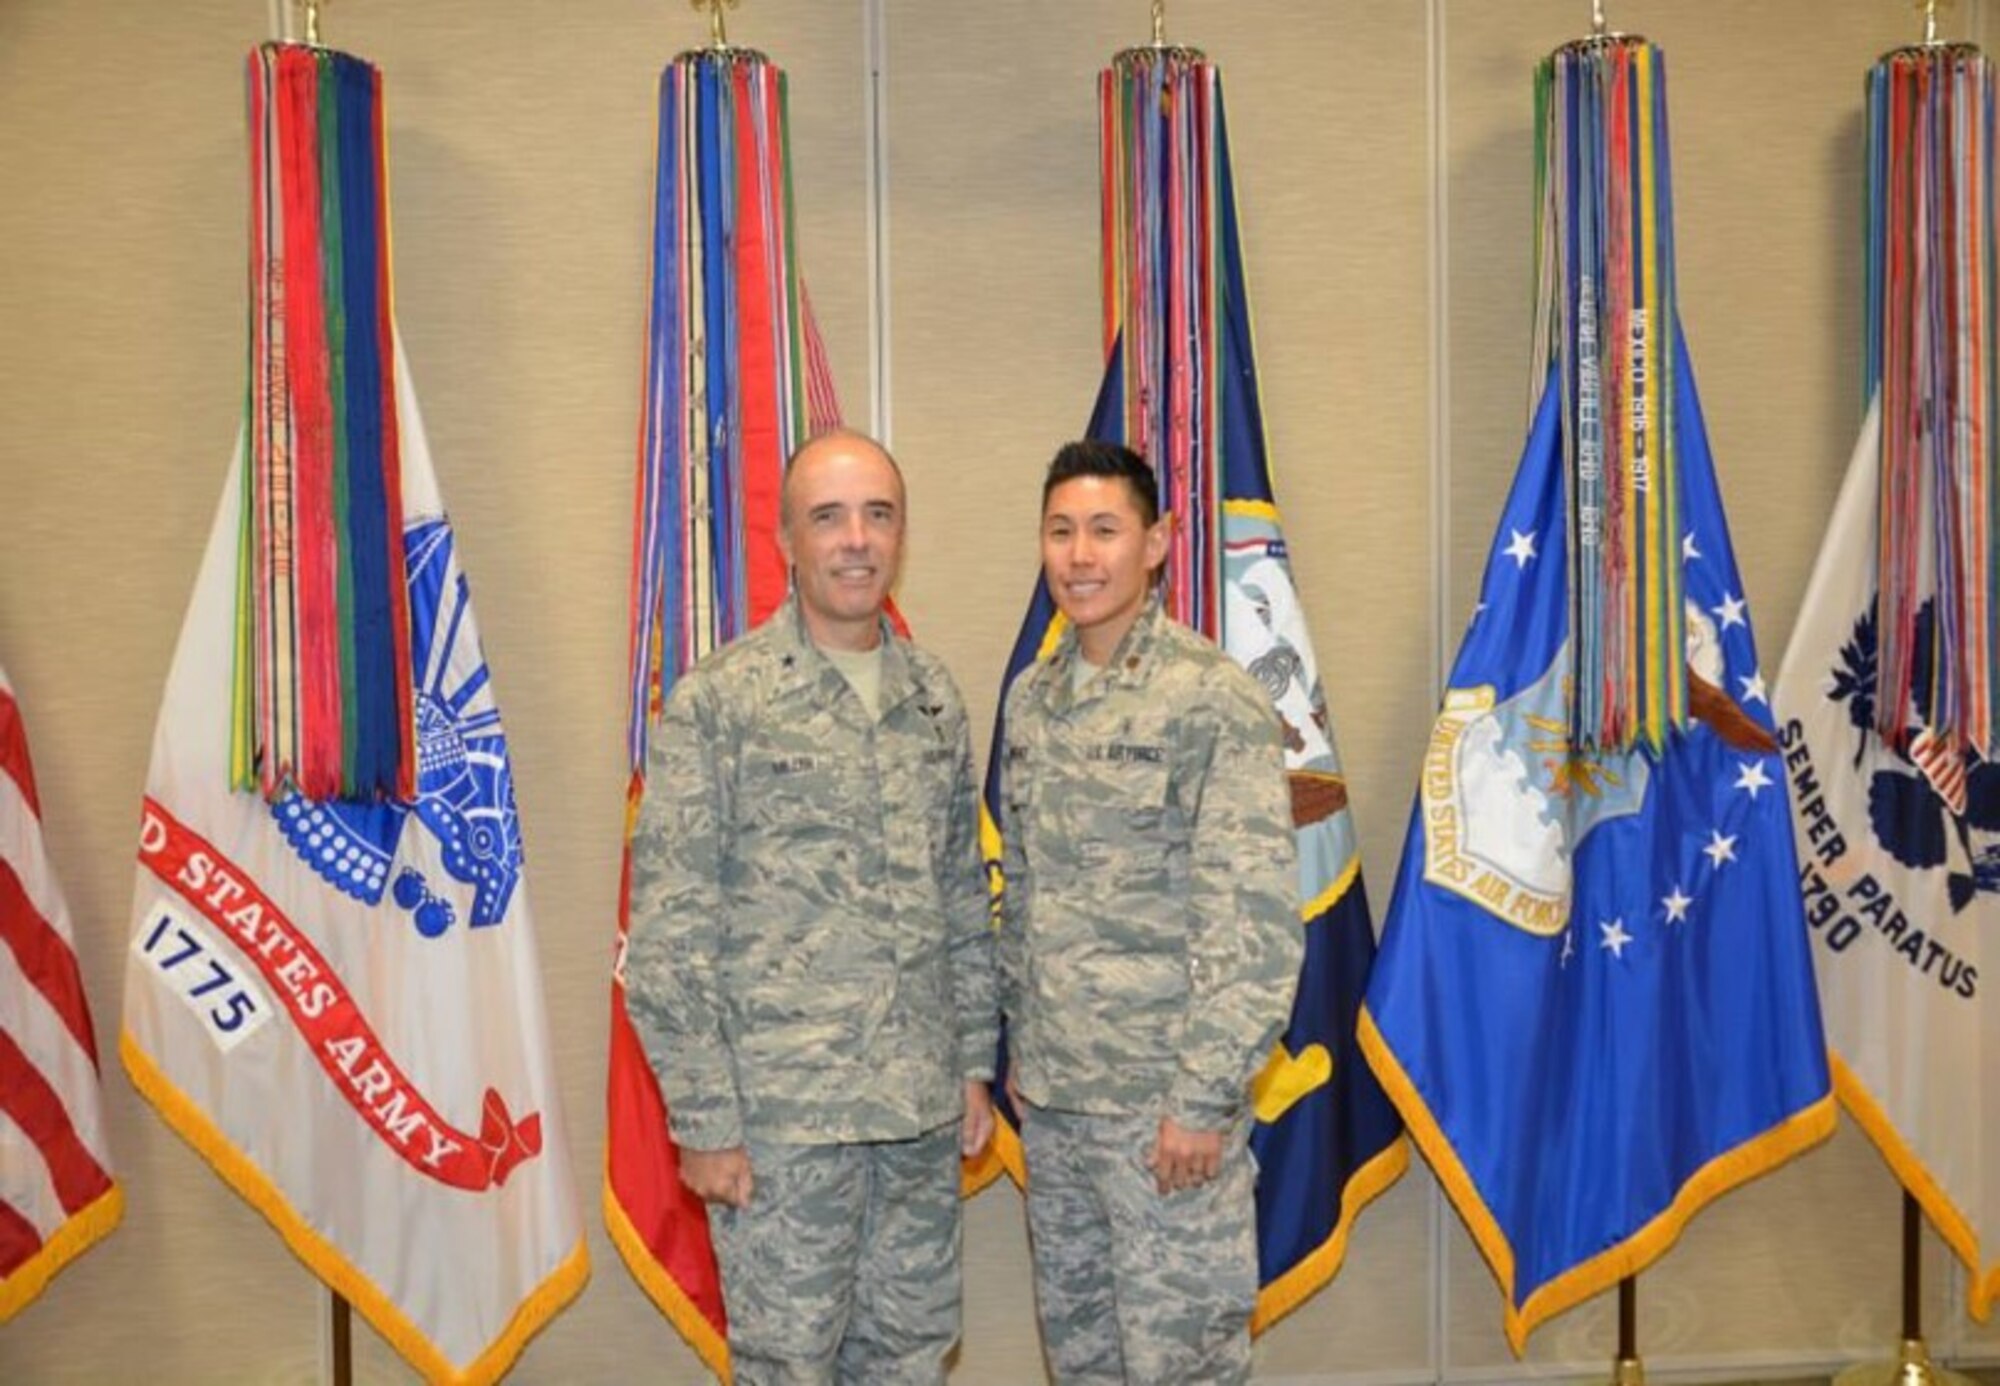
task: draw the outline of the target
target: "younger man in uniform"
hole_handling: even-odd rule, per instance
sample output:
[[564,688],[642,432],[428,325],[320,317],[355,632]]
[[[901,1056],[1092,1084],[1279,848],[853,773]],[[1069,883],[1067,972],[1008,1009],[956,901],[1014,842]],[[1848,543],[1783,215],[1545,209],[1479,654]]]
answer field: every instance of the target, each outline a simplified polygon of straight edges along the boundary
[[1009,1025],[1012,1093],[1022,1117],[1029,1221],[1043,1343],[1057,1382],[1206,1386],[1248,1379],[1248,1323],[1257,1291],[1253,1161],[1248,1150],[1248,1086],[1288,1019],[1302,953],[1295,843],[1277,718],[1260,686],[1213,644],[1167,616],[1152,581],[1169,545],[1151,467],[1119,445],[1081,441],[1058,451],[1045,479],[1041,539],[1045,579],[1068,626],[1052,656],[1019,676],[1007,697],[1003,779],[1002,1001]]
[[733,1376],[740,1385],[941,1386],[960,1320],[959,1156],[979,1153],[993,1130],[988,1094],[998,1030],[988,893],[977,845],[976,784],[963,702],[942,664],[891,632],[882,613],[900,561],[905,522],[903,479],[885,450],[844,431],[813,440],[794,457],[783,484],[781,547],[793,571],[793,596],[766,623],[699,664],[675,685],[661,719],[634,845],[626,982],[629,1009],[663,1091],[686,1185],[707,1202],[728,1317]]

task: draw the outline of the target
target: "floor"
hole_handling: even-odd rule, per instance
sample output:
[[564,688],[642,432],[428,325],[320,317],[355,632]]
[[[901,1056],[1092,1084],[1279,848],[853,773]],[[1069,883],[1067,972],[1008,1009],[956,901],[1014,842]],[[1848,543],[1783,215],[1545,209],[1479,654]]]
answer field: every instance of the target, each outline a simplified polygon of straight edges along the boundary
[[[1783,1381],[1761,1381],[1739,1383],[1735,1386],[1830,1386],[1831,1377],[1814,1377],[1790,1378]],[[2000,1369],[1988,1368],[1969,1370],[1963,1373],[1981,1386],[2000,1386]]]

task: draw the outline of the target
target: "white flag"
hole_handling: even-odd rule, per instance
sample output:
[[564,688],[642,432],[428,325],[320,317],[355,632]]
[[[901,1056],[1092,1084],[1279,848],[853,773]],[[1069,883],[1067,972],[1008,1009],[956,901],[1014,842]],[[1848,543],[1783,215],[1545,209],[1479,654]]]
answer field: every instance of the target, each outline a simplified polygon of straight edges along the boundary
[[329,1286],[341,1293],[428,1379],[487,1383],[503,1374],[529,1338],[580,1290],[588,1270],[550,1053],[507,745],[406,368],[398,351],[396,377],[419,758],[419,796],[413,804],[279,801],[229,791],[230,715],[241,511],[241,448],[228,480],[166,687],[143,810],[121,1053],[135,1084]]
[[44,849],[39,800],[22,718],[4,670],[0,670],[0,1324],[27,1306],[62,1268],[112,1230],[122,1214],[122,1193],[113,1176],[101,1114],[99,1066],[91,1016],[82,988],[67,908]]
[[1870,409],[1773,695],[1792,797],[1804,896],[1838,1095],[1970,1272],[1970,1309],[1982,1319],[2000,1292],[2000,1104],[1982,1099],[2000,1055],[2000,1011],[1990,993],[2000,980],[1981,948],[2000,942],[2000,768],[1930,730],[1931,603],[1921,608],[1912,704],[1903,710],[1906,747],[1887,746],[1873,731],[1877,687],[1876,526],[1881,434],[1878,408]]

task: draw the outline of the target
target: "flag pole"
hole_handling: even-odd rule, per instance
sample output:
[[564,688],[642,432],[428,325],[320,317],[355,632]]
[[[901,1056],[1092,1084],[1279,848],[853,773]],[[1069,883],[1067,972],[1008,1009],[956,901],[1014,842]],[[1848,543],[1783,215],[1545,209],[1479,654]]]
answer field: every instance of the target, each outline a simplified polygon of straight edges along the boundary
[[1618,1282],[1618,1346],[1613,1368],[1611,1386],[1644,1386],[1645,1378],[1643,1364],[1638,1354],[1637,1343],[1636,1276],[1626,1276]]
[[[329,1285],[327,1289],[330,1333],[332,1386],[352,1386],[352,1315],[350,1303]],[[324,0],[302,0],[300,7],[303,13],[303,44],[313,48],[322,47],[320,13]]]
[[1922,1330],[1921,1257],[1922,1212],[1916,1197],[1906,1189],[1902,1196],[1902,1316],[1901,1341],[1897,1361],[1865,1363],[1847,1369],[1834,1377],[1834,1386],[1977,1386],[1970,1377],[1931,1362]]
[[[329,1285],[327,1289],[330,1351],[330,1373],[332,1386],[352,1386],[352,1309],[348,1301]],[[279,17],[277,41],[291,42],[290,13],[295,7],[303,16],[303,45],[313,48],[323,47],[320,20],[324,0],[282,0],[276,8]]]
[[[333,1386],[352,1386],[352,1312],[350,1303],[335,1290],[328,1287],[328,1300],[331,1349],[331,1374]],[[320,12],[323,0],[303,0],[304,28],[303,42],[309,47],[321,47]]]
[[353,1377],[352,1358],[352,1312],[350,1303],[336,1291],[328,1289],[329,1300],[331,1341],[331,1372],[332,1386],[352,1386]]
[[[1895,1361],[1863,1363],[1849,1368],[1834,1377],[1835,1386],[1975,1386],[1971,1378],[1931,1362],[1922,1328],[1922,1279],[1921,1275],[1922,1211],[1918,1198],[1906,1187],[1902,1188],[1901,1327],[1898,1355]],[[1954,46],[1939,36],[1939,10],[1952,0],[1914,0],[1923,15],[1924,30],[1921,43],[1885,56],[1884,60],[1901,55],[1915,57]]]
[[[1611,1375],[1611,1386],[1644,1386],[1645,1374],[1637,1343],[1636,1275],[1627,1275],[1618,1282],[1618,1342]],[[1591,25],[1589,37],[1580,41],[1583,46],[1601,46],[1626,40],[1627,36],[1611,29],[1605,11],[1604,0],[1591,0]]]

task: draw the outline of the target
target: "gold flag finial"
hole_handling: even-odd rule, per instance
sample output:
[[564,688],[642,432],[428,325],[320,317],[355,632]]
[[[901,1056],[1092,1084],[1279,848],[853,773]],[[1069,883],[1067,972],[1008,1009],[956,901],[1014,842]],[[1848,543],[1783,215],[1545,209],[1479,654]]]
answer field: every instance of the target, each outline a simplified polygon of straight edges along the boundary
[[705,56],[716,61],[738,65],[767,63],[768,59],[757,50],[732,44],[725,28],[725,10],[739,8],[742,0],[690,0],[690,7],[699,13],[707,13],[710,23],[710,40],[705,47],[681,53],[675,61],[695,60]]
[[727,8],[734,10],[743,0],[687,0],[697,10],[708,10],[708,46],[719,52],[730,45],[730,33],[722,24],[722,9]]
[[1970,41],[1948,39],[1940,33],[1940,14],[1953,6],[1955,0],[1910,0],[1910,7],[1923,15],[1923,33],[1921,39],[1893,49],[1882,55],[1882,60],[1914,60],[1948,53],[1955,57],[1978,57],[1980,49]]
[[1915,6],[1923,11],[1924,19],[1924,27],[1923,46],[1928,47],[1938,46],[1941,42],[1938,36],[1938,13],[1940,9],[1948,7],[1952,0],[1914,0]]
[[304,30],[304,41],[308,46],[317,47],[322,46],[320,34],[320,12],[326,0],[303,0]]
[[1150,43],[1122,50],[1113,58],[1114,65],[1120,68],[1142,67],[1166,60],[1181,59],[1197,62],[1207,61],[1200,50],[1169,42],[1166,36],[1166,0],[1150,0],[1152,35]]
[[1591,0],[1591,25],[1589,34],[1562,45],[1558,52],[1593,52],[1616,46],[1644,45],[1645,39],[1612,28],[1606,10],[1606,0]]
[[710,48],[718,51],[727,50],[732,46],[728,42],[724,18],[725,8],[735,8],[741,0],[690,0],[691,5],[697,12],[706,11],[710,19]]

